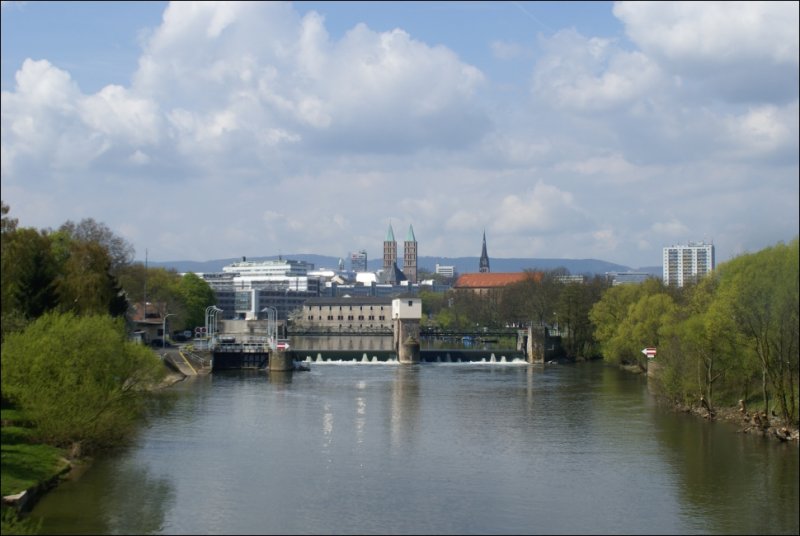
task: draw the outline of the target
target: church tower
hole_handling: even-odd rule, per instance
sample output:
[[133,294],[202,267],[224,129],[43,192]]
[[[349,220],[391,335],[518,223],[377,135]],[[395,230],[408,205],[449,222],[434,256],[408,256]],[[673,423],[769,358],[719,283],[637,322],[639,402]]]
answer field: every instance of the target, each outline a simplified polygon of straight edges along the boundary
[[417,283],[417,242],[413,230],[413,226],[410,225],[404,244],[404,266],[403,271],[409,283]]
[[392,270],[397,260],[397,243],[396,243],[392,227],[390,223],[383,246],[383,267],[384,273],[388,273],[389,270]]
[[486,243],[485,230],[484,231],[483,236],[482,251],[479,263],[479,273],[490,273],[489,260],[487,253]]

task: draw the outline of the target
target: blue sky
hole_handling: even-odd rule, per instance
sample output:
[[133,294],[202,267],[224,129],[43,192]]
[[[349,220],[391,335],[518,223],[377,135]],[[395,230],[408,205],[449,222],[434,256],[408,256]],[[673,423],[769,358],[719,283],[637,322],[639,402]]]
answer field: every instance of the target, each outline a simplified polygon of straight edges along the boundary
[[490,257],[597,258],[634,267],[660,265],[663,246],[701,240],[714,241],[718,261],[794,238],[798,231],[798,3],[426,2],[167,3],[163,2],[2,2],[2,196],[21,225],[46,228],[92,216],[134,244],[138,258],[167,261],[309,253],[342,257],[361,248],[378,259],[389,223],[399,238],[413,225],[421,256],[478,256],[485,228]]

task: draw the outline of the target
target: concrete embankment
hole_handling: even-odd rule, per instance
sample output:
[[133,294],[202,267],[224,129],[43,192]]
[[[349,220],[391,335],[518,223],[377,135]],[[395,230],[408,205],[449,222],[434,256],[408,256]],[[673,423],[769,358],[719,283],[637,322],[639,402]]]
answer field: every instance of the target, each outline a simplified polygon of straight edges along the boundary
[[179,349],[169,349],[159,353],[166,366],[174,371],[187,376],[193,376],[207,374],[211,371],[211,360],[210,355],[204,355],[204,353],[200,353],[177,348]]

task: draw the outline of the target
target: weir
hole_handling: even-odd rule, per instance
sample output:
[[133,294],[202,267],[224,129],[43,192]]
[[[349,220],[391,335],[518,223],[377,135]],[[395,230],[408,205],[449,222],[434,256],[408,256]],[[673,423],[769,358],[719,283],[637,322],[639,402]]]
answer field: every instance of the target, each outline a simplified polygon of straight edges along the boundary
[[420,322],[422,311],[420,298],[403,298],[392,300],[392,333],[384,335],[369,333],[324,334],[316,336],[299,335],[273,347],[268,337],[256,337],[252,329],[247,332],[224,333],[219,338],[220,342],[215,338],[210,341],[208,350],[213,353],[212,370],[251,369],[266,369],[272,371],[289,371],[297,369],[299,364],[326,363],[374,364],[379,363],[395,363],[403,365],[422,363],[471,363],[504,364],[533,362],[529,356],[538,354],[529,350],[536,339],[530,331],[518,333],[516,348],[493,348],[486,344],[477,349],[482,337],[469,337],[470,343],[467,348],[422,348]]

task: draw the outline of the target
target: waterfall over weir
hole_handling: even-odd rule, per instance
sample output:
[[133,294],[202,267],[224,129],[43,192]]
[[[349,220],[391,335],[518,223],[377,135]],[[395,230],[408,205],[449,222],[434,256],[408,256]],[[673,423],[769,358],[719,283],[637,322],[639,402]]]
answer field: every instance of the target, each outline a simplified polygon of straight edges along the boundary
[[[528,364],[522,354],[513,350],[503,354],[499,351],[463,350],[421,350],[420,355],[420,364],[475,364],[498,365],[515,365]],[[396,352],[378,350],[372,351],[338,351],[294,350],[295,359],[306,363],[327,364],[398,364]]]

